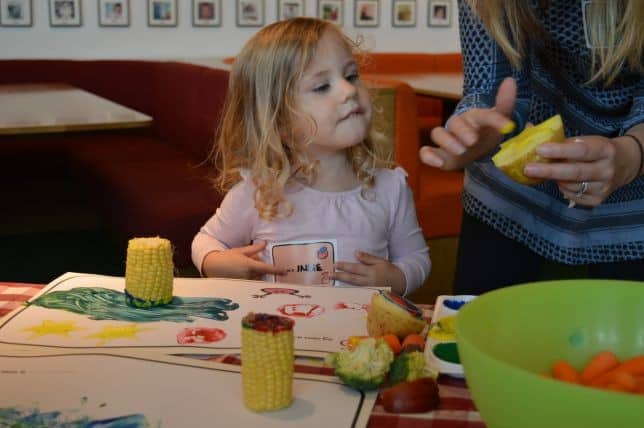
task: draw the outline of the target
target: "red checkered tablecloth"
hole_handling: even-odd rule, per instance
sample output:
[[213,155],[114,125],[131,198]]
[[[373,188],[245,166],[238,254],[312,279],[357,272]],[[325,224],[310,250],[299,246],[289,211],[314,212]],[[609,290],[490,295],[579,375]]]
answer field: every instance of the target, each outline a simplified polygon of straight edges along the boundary
[[[386,412],[378,399],[371,414],[368,424],[368,428],[486,428],[475,407],[464,379],[455,378],[447,376],[440,376],[438,380],[440,403],[439,408],[431,412],[416,414],[396,414]],[[303,359],[300,363],[296,360],[295,371],[299,373],[309,373],[333,376],[333,369],[319,365],[309,363]],[[239,355],[223,355],[210,358],[208,360],[230,364],[241,364]]]
[[[438,380],[440,400],[439,408],[431,412],[419,414],[394,414],[386,412],[378,400],[375,405],[369,420],[368,427],[373,428],[486,428],[475,408],[466,384],[464,380],[447,376],[441,376]],[[39,284],[0,282],[0,318],[32,297],[42,289],[43,285]],[[317,364],[309,363],[304,360],[296,363],[296,372],[328,375],[333,375],[332,369]],[[235,354],[211,358],[215,361],[231,364],[240,364],[239,357]]]
[[0,282],[0,318],[7,314],[35,295],[43,288],[42,284],[21,283],[7,282]]

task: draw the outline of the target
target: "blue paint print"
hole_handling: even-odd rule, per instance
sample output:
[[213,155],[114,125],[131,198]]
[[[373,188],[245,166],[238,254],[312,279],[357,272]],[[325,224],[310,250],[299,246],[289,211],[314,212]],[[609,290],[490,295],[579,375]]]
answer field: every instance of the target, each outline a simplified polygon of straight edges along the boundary
[[100,420],[92,420],[87,417],[82,417],[76,420],[72,420],[59,411],[41,412],[37,409],[22,411],[15,408],[0,408],[0,426],[5,427],[28,428],[146,428],[150,426],[144,415],[138,414],[123,416]]
[[127,305],[124,293],[101,287],[78,287],[68,290],[50,292],[36,299],[30,304],[47,308],[64,310],[75,313],[85,315],[94,320],[114,320],[132,322],[156,322],[160,321],[179,322],[193,322],[195,317],[224,321],[228,319],[227,311],[237,310],[240,304],[234,303],[231,299],[221,298],[173,297],[172,301],[166,305],[142,309]]

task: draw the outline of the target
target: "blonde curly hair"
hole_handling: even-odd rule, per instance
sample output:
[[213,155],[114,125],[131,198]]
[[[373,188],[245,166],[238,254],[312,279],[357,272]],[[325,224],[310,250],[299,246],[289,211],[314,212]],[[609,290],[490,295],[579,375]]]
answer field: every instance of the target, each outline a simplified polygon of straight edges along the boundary
[[[213,154],[219,173],[217,184],[222,191],[227,191],[241,180],[241,170],[247,169],[256,188],[255,205],[261,218],[269,220],[290,215],[292,208],[284,197],[284,188],[295,180],[309,184],[315,175],[316,163],[308,160],[304,150],[307,143],[297,142],[292,133],[292,119],[299,114],[294,103],[298,83],[315,54],[317,44],[325,32],[332,31],[339,35],[353,53],[358,53],[359,45],[350,39],[335,25],[315,18],[296,18],[275,23],[263,28],[247,42],[233,64],[223,114]],[[370,137],[361,143],[348,149],[347,156],[364,189],[373,186],[375,169],[389,164],[375,154],[373,141]],[[317,129],[312,117],[308,117],[312,124]]]

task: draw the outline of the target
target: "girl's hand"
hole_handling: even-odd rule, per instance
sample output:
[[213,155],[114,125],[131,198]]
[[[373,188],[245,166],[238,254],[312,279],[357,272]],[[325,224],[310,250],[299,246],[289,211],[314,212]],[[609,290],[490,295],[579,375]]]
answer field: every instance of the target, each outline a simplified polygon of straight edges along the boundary
[[571,205],[598,206],[613,192],[618,188],[634,179],[637,175],[632,174],[635,167],[631,166],[633,155],[638,159],[638,155],[629,152],[629,146],[606,137],[595,135],[568,138],[564,143],[546,143],[537,148],[537,153],[542,157],[555,160],[551,163],[529,163],[524,170],[525,175],[530,177],[557,180],[559,188],[565,198],[571,201]]
[[516,82],[511,78],[506,78],[501,84],[497,93],[495,107],[490,109],[472,109],[450,119],[448,123],[448,128],[440,127],[434,128],[431,133],[431,138],[438,147],[425,146],[421,148],[420,153],[421,160],[428,165],[446,170],[460,169],[492,150],[501,140],[501,134],[500,130],[507,126],[516,100],[517,89]]
[[203,274],[208,277],[221,277],[243,279],[261,279],[262,275],[269,274],[281,275],[285,274],[284,270],[264,262],[260,260],[259,254],[266,246],[266,241],[260,241],[244,247],[234,248],[228,250],[216,251],[209,253],[204,260],[202,268]]
[[362,286],[385,287],[389,287],[398,294],[403,294],[406,288],[406,281],[403,272],[396,266],[387,260],[359,250],[356,254],[359,263],[339,262],[335,264],[336,271],[330,274],[330,278],[335,279],[350,284]]

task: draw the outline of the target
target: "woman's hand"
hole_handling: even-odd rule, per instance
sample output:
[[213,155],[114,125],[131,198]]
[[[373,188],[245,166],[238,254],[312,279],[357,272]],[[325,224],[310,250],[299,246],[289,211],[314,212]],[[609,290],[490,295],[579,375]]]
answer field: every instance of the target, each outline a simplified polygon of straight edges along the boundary
[[330,274],[330,278],[350,284],[362,286],[385,287],[391,287],[392,291],[402,295],[406,288],[406,282],[404,274],[397,266],[385,259],[363,252],[359,251],[355,253],[359,263],[343,262],[337,262],[335,265],[336,271]]
[[495,107],[488,109],[472,109],[450,119],[448,123],[448,128],[440,127],[434,128],[431,133],[431,138],[437,147],[426,146],[421,148],[420,153],[421,160],[428,165],[447,170],[460,169],[492,150],[501,140],[501,130],[510,123],[510,117],[516,101],[517,87],[513,78],[506,78],[501,84],[497,93]]
[[284,275],[285,271],[260,260],[259,254],[266,246],[266,241],[260,241],[251,245],[219,251],[214,251],[208,254],[205,258],[202,267],[203,274],[208,277],[219,277],[243,279],[260,279],[264,274]]
[[595,135],[589,135],[565,139],[564,143],[546,143],[537,148],[537,153],[544,158],[553,159],[553,163],[529,163],[524,170],[525,175],[530,177],[557,180],[559,188],[565,198],[571,201],[571,205],[597,206],[618,188],[631,181],[639,174],[633,172],[638,166],[633,166],[635,158],[639,162],[638,149],[630,142],[613,140],[606,137]]

